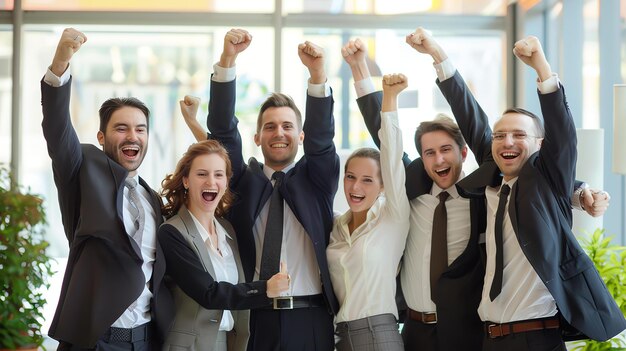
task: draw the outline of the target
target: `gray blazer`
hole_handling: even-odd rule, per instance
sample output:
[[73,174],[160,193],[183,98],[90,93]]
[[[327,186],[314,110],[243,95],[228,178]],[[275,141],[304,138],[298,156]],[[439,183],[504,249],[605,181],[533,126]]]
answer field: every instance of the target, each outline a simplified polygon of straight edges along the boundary
[[[163,350],[214,350],[218,331],[223,314],[223,309],[206,309],[183,291],[177,284],[172,286],[176,309],[175,318],[167,334]],[[215,272],[205,244],[197,230],[195,224],[186,207],[182,207],[177,214],[168,220],[165,224],[169,224],[178,230],[199,258],[204,269],[214,278]],[[242,310],[238,311],[231,311],[235,322],[234,329],[228,332],[227,337],[228,350],[246,350],[249,333],[249,310]],[[234,230],[227,220],[217,218],[218,222],[225,228],[228,234],[227,241],[233,251],[237,266],[240,284],[244,281],[244,277]]]

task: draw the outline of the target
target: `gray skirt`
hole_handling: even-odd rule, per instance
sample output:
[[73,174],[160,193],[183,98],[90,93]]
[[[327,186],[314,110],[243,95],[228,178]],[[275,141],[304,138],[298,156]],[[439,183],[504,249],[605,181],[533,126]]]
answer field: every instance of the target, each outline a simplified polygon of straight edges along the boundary
[[403,351],[404,349],[402,338],[398,330],[398,323],[393,314],[382,314],[351,321],[338,323],[336,327],[336,351]]

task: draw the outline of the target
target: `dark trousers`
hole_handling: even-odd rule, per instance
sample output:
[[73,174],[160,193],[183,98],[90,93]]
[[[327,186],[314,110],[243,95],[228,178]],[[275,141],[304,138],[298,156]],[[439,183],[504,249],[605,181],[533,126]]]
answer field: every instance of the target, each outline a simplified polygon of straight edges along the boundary
[[87,349],[89,348],[81,348],[65,342],[60,342],[57,350],[60,351],[126,351],[150,351],[154,350],[156,351],[156,347],[151,347],[149,341],[139,341],[134,343],[126,342],[109,342],[101,339],[97,341],[95,348]]
[[532,331],[507,335],[502,337],[492,338],[485,336],[483,343],[483,351],[499,351],[503,350],[510,351],[567,351],[561,336],[561,329],[543,329],[545,330]]
[[248,351],[277,351],[281,350],[316,351],[330,351],[334,350],[333,319],[325,307],[312,307],[287,310],[253,309],[250,314],[250,335],[248,346]]
[[419,350],[422,351],[439,351],[437,335],[437,324],[425,324],[421,322],[406,318],[404,324],[401,334],[404,344],[404,350],[409,351]]
[[99,351],[150,351],[159,349],[153,339],[153,327],[151,323],[147,323],[132,329],[110,328],[98,339],[94,348],[82,348],[63,341],[60,342],[57,350],[62,351],[88,351],[92,350]]

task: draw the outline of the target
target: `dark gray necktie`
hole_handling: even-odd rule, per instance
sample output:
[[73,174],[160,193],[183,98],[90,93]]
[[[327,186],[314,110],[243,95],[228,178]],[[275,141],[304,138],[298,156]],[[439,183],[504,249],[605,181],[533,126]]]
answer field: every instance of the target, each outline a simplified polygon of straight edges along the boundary
[[264,238],[262,255],[260,269],[259,279],[266,280],[278,272],[280,268],[280,261],[283,232],[283,224],[284,212],[283,199],[279,191],[285,173],[279,171],[272,174],[272,179],[275,180],[274,187],[271,195],[265,233]]
[[125,185],[128,189],[128,199],[130,204],[129,208],[132,218],[134,224],[135,232],[130,234],[133,238],[139,245],[141,248],[141,243],[145,222],[145,212],[142,204],[140,199],[140,195],[137,189],[137,183],[135,179],[131,178],[126,178]]
[[490,298],[492,302],[500,293],[502,288],[503,270],[503,225],[506,205],[510,191],[510,186],[503,184],[500,190],[499,201],[496,214],[494,232],[495,230],[495,240],[496,250],[495,269],[494,276],[490,291]]
[[434,300],[435,292],[438,281],[441,275],[448,266],[447,245],[447,212],[445,202],[450,194],[444,191],[439,194],[438,197],[440,201],[434,211],[431,244],[430,271],[430,278],[431,300]]

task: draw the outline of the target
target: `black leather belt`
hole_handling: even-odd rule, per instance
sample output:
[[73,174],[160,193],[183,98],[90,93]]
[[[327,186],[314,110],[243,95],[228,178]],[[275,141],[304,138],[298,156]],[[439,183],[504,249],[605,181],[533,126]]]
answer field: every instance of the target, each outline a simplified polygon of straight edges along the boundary
[[102,339],[107,342],[128,342],[132,343],[140,341],[149,341],[151,334],[151,323],[147,323],[133,328],[124,328],[110,327],[104,335]]
[[264,309],[279,310],[291,309],[306,308],[311,308],[326,307],[325,299],[321,293],[316,295],[302,296],[288,296],[273,298],[270,299],[272,303],[268,306],[262,308]]

